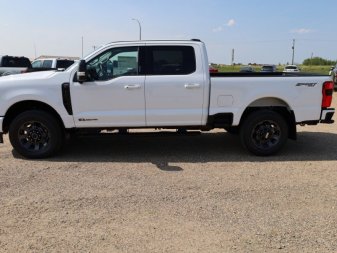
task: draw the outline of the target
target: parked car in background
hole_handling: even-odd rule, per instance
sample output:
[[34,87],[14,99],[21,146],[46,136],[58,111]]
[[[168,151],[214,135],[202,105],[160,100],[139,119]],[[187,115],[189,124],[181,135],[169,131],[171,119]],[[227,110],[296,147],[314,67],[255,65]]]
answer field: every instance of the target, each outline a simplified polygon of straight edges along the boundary
[[219,72],[218,69],[215,68],[210,65],[209,64],[209,69],[210,73],[218,73]]
[[241,67],[239,72],[244,73],[251,73],[256,71],[252,68],[254,67],[248,66],[243,66]]
[[31,68],[31,63],[29,59],[25,57],[10,56],[6,55],[4,56],[0,56],[0,76],[4,76],[13,74],[17,74],[21,73],[26,72],[28,68]]
[[277,69],[276,65],[264,65],[261,67],[261,71],[259,72],[276,72],[277,70]]
[[284,72],[300,72],[300,68],[299,70],[298,66],[294,65],[289,65],[285,66],[285,67],[283,71]]
[[37,69],[66,69],[72,65],[75,61],[73,60],[68,59],[52,58],[46,58],[44,59],[38,59],[32,62],[32,68]]

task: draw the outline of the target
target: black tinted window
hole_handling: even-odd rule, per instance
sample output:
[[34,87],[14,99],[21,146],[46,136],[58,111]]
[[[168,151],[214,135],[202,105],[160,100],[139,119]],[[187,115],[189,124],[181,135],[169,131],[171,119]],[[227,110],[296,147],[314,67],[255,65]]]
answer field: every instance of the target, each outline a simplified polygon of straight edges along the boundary
[[57,60],[57,63],[56,68],[59,68],[66,69],[74,63],[74,61],[72,60]]
[[147,74],[152,75],[181,75],[190,74],[196,71],[196,66],[195,53],[193,47],[189,46],[148,46],[147,49]]
[[31,67],[31,64],[28,58],[22,57],[16,57],[8,56],[4,56],[2,60],[2,67],[16,67],[27,68]]

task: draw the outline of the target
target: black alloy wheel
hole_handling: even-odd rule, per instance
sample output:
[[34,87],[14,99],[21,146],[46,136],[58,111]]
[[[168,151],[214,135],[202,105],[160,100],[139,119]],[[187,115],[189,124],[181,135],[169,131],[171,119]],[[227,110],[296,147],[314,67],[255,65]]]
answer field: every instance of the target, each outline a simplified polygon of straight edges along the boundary
[[18,153],[27,158],[43,158],[51,156],[57,152],[62,146],[64,139],[64,135],[59,122],[50,114],[44,111],[30,110],[31,111],[26,111],[20,114],[11,122],[9,130],[9,136],[11,144]]
[[252,153],[259,156],[266,156],[276,154],[285,144],[288,138],[288,131],[289,133],[288,125],[285,119],[282,115],[277,112],[270,110],[259,110],[250,114],[244,121],[241,127],[240,134],[241,141],[244,147],[245,147]]

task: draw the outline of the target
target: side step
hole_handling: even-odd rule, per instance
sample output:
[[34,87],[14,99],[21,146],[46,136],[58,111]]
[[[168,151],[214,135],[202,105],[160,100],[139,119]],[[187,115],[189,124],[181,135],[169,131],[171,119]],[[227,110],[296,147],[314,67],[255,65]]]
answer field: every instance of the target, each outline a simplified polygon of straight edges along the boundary
[[165,136],[197,136],[201,134],[201,132],[199,131],[175,131],[177,132],[169,131],[149,132],[130,132],[122,131],[120,132],[111,132],[91,133],[84,133],[86,132],[81,133],[77,133],[78,136],[136,136],[134,137],[141,136],[149,136],[153,137],[158,136],[158,137]]

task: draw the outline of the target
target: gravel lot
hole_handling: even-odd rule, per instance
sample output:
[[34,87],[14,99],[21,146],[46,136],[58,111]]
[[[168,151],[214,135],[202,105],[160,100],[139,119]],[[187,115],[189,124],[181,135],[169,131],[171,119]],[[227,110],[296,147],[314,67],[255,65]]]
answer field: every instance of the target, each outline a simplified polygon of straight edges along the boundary
[[60,155],[52,159],[33,161],[23,159],[13,151],[6,136],[4,145],[0,145],[0,252],[337,252],[337,128],[335,124],[299,128],[298,142],[290,141],[279,155],[267,158],[256,157],[249,154],[240,146],[238,137],[219,131],[193,136],[130,136],[85,137],[69,144]]

